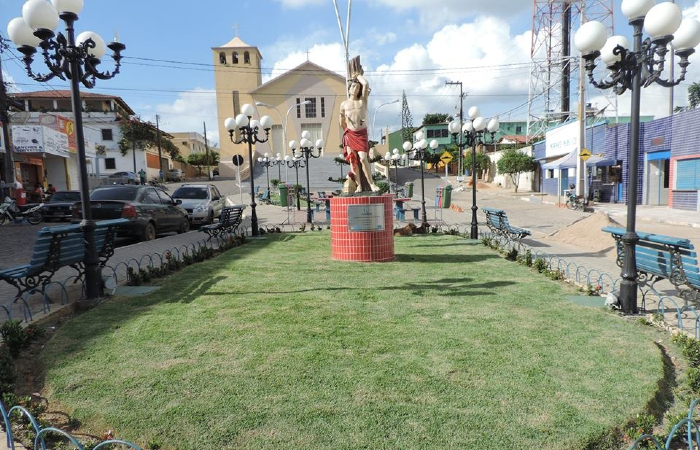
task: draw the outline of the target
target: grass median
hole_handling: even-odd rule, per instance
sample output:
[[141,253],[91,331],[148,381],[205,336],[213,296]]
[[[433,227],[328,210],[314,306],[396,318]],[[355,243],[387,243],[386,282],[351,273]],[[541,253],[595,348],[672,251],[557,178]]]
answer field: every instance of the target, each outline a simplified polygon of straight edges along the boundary
[[504,260],[490,250],[460,237],[431,235],[396,239],[397,261],[378,265],[330,261],[330,232],[269,235],[169,277],[159,291],[146,297],[113,300],[66,323],[42,352],[46,394],[96,435],[113,428],[120,437],[141,444],[158,443],[165,449],[235,448],[240,449],[322,449],[583,448],[616,426],[622,426],[651,400],[664,373],[660,351],[641,329],[600,310],[578,306],[565,300],[565,287],[519,265]]

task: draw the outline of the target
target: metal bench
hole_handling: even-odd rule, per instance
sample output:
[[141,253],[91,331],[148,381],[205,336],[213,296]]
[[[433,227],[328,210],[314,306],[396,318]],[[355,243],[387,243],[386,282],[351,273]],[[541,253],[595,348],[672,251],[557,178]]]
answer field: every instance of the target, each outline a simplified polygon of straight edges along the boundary
[[200,226],[199,231],[208,234],[208,240],[221,235],[226,234],[235,233],[242,222],[243,214],[243,210],[245,209],[245,205],[235,205],[231,206],[227,206],[223,208],[218,222],[214,224]]
[[510,225],[506,212],[502,210],[488,207],[481,207],[482,211],[486,214],[486,224],[493,233],[518,242],[519,243],[525,237],[531,235],[531,231]]
[[18,291],[14,300],[20,299],[25,292],[42,290],[51,280],[56,271],[65,266],[71,266],[80,272],[78,264],[84,260],[85,254],[85,244],[84,233],[79,225],[66,226],[49,228],[46,227],[39,231],[39,235],[33,247],[33,254],[29,264],[18,266],[0,271],[0,278],[15,287]]
[[[71,225],[56,227],[46,227],[39,231],[38,236],[33,248],[33,254],[29,264],[6,269],[0,271],[0,279],[14,286],[18,291],[15,301],[27,292],[41,292],[51,280],[56,271],[63,267],[69,266],[78,271],[77,282],[84,274],[84,261],[86,249],[84,232],[80,225]],[[100,266],[104,267],[114,253],[116,230],[122,224],[129,221],[125,219],[115,219],[96,223],[94,234],[97,251],[100,259]]]
[[[680,296],[688,306],[689,301],[697,303],[700,298],[700,270],[698,266],[698,259],[692,243],[687,239],[678,238],[642,232],[637,232],[639,239],[635,247],[638,283],[642,286],[656,293],[653,284],[665,279],[675,286]],[[615,240],[617,252],[617,265],[623,268],[624,256],[624,246],[622,238],[626,232],[624,228],[606,227],[601,230],[610,233]]]

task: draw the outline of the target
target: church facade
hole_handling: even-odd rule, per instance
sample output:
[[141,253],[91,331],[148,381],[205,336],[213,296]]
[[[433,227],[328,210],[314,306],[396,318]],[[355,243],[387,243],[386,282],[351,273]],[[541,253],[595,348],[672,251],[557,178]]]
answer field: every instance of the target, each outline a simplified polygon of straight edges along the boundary
[[345,79],[336,73],[308,61],[266,82],[262,83],[262,56],[258,49],[243,42],[238,36],[224,46],[211,48],[215,69],[215,80],[221,156],[219,168],[221,177],[234,177],[237,170],[232,161],[233,155],[242,155],[244,159],[244,173],[248,173],[248,144],[235,144],[231,142],[228,132],[223,125],[225,119],[240,114],[242,105],[248,103],[256,107],[255,119],[268,114],[273,120],[274,124],[270,134],[270,141],[254,146],[254,161],[262,154],[269,153],[273,156],[279,153],[283,157],[291,154],[286,143],[292,140],[300,141],[301,131],[306,130],[312,134],[312,142],[322,138],[325,143],[324,154],[335,156],[340,152],[341,129],[338,120],[340,103],[347,98]]

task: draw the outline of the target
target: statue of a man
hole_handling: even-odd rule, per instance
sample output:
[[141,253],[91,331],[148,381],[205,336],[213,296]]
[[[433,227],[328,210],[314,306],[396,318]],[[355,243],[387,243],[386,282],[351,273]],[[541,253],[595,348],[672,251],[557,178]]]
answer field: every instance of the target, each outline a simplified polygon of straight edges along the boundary
[[369,144],[367,127],[368,115],[368,97],[371,91],[368,83],[363,75],[364,71],[359,63],[359,56],[350,62],[350,71],[351,77],[349,85],[349,98],[340,104],[340,125],[344,130],[342,141],[344,156],[351,166],[343,191],[349,193],[371,191],[375,192],[380,190],[374,183],[372,177],[369,158]]

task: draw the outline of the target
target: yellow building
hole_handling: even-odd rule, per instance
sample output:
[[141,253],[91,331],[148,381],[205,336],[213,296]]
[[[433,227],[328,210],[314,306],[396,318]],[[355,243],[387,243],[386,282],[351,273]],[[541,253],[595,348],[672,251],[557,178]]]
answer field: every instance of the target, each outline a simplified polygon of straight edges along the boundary
[[169,133],[173,136],[172,142],[179,150],[180,154],[185,161],[190,154],[206,153],[206,145],[204,137],[202,134],[195,132],[173,132]]
[[[236,37],[224,46],[211,48],[215,67],[215,78],[221,159],[219,167],[221,177],[235,177],[236,170],[231,158],[238,153],[244,157],[244,168],[248,168],[248,146],[243,144],[236,145],[231,142],[227,131],[223,125],[226,118],[238,115],[246,102],[256,107],[255,119],[268,114],[275,124],[270,132],[270,142],[259,144],[253,150],[260,154],[269,153],[273,155],[279,153],[283,156],[289,153],[285,141],[295,140],[299,143],[302,130],[307,130],[312,134],[312,143],[319,139],[324,140],[328,155],[338,155],[340,145],[341,131],[338,120],[340,103],[348,97],[344,77],[308,61],[263,84],[261,68],[262,56],[257,48],[249,45]],[[255,105],[263,102],[269,106]],[[304,102],[310,102],[300,106],[294,106]]]

